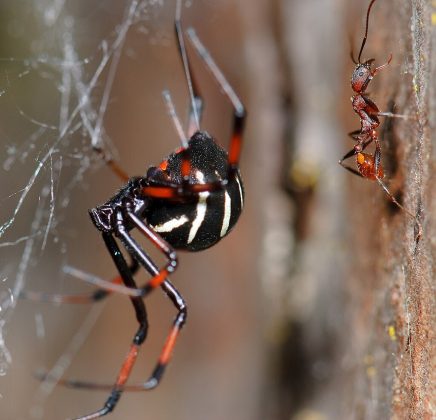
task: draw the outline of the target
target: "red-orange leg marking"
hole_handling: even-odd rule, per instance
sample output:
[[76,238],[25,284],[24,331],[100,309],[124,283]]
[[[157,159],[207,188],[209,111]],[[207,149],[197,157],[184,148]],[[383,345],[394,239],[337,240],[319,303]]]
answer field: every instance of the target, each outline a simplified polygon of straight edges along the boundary
[[177,338],[179,334],[180,330],[178,326],[174,326],[170,332],[165,343],[161,354],[159,358],[159,363],[163,365],[166,365],[169,361],[176,343]]
[[158,275],[153,277],[147,284],[150,289],[153,289],[161,285],[168,275],[168,271],[165,269],[163,269]]
[[242,144],[242,139],[240,133],[238,133],[233,136],[230,144],[229,153],[229,164],[232,166],[236,166],[238,163],[240,155]]
[[116,383],[116,387],[120,387],[125,384],[127,380],[136,361],[138,354],[139,350],[139,346],[133,343],[130,349],[120,370]]

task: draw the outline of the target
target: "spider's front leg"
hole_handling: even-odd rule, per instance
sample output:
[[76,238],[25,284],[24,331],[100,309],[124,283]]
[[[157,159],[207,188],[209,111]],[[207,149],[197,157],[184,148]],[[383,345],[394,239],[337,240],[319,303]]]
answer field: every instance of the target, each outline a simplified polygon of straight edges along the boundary
[[[126,227],[126,221],[121,211],[117,212],[117,226],[114,233],[121,241],[131,256],[141,264],[153,277],[146,284],[143,289],[145,294],[160,285],[164,291],[178,310],[177,314],[162,350],[157,363],[150,376],[145,382],[133,385],[125,385],[128,379],[135,363],[141,346],[146,338],[148,330],[147,312],[141,296],[129,296],[134,308],[139,327],[133,339],[132,343],[118,374],[115,385],[97,384],[90,382],[71,380],[62,380],[58,382],[68,387],[101,390],[111,390],[110,394],[102,408],[88,415],[77,418],[76,420],[89,420],[101,417],[113,411],[119,400],[123,391],[137,391],[153,389],[158,385],[169,362],[180,331],[186,321],[187,311],[186,303],[178,291],[165,277],[176,268],[176,258],[175,251],[146,224],[139,219],[133,212],[127,210],[125,217],[149,239],[168,257],[169,261],[164,269],[159,269],[151,259],[132,237]],[[126,287],[137,289],[137,286],[132,276],[129,268],[111,232],[102,232],[103,239]]]
[[[103,408],[91,414],[79,418],[76,420],[88,420],[101,417],[112,411],[116,405],[123,391],[122,387],[126,382],[136,361],[139,349],[146,338],[148,330],[148,322],[146,308],[144,303],[141,297],[129,297],[134,307],[139,327],[134,337],[130,348],[124,362],[121,367],[116,381],[112,388],[111,394],[104,405]],[[126,287],[135,288],[137,287],[126,262],[122,254],[111,233],[103,232],[102,236],[112,258]],[[89,388],[93,388],[93,384],[89,384]]]

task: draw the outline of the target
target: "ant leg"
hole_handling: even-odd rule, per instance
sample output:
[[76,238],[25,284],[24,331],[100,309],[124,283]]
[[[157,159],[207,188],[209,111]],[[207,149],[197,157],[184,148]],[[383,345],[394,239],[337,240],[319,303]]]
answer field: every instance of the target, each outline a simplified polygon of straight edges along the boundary
[[362,147],[361,150],[365,150],[363,149],[367,147],[367,145],[371,143],[372,139],[370,133],[364,133],[363,134],[361,130],[356,130],[349,133],[347,135],[357,141],[357,145],[356,146],[361,143]]
[[374,155],[375,169],[376,179],[379,184],[394,204],[402,210],[409,216],[414,219],[418,227],[418,232],[416,236],[416,242],[418,242],[422,235],[422,226],[417,217],[404,207],[403,205],[399,203],[383,181],[382,181],[378,175],[378,169],[380,165],[381,157],[381,150],[380,143],[376,137],[375,142],[376,147]]
[[399,118],[406,119],[415,118],[408,115],[392,113],[393,112],[381,112],[378,108],[376,104],[367,96],[365,95],[361,95],[366,105],[364,110],[366,114],[373,118],[373,117],[377,117],[381,116],[393,118]]
[[373,117],[378,115],[380,111],[377,105],[366,95],[361,95],[365,103],[365,106],[363,110],[368,116]]
[[360,136],[359,135],[361,134],[361,130],[354,130],[356,131],[349,132],[348,135],[350,137],[357,141],[360,140]]
[[388,58],[387,62],[375,68],[372,72],[372,76],[373,76],[378,72],[389,65],[391,63],[393,56],[391,52]]
[[385,117],[394,118],[409,119],[416,119],[414,118],[416,117],[403,114],[395,114],[391,112],[379,112],[375,115],[379,116],[383,116]]
[[341,166],[355,175],[360,176],[358,177],[363,177],[363,175],[355,169],[349,166],[342,163],[342,161],[339,161],[339,163]]
[[229,149],[229,172],[235,172],[238,166],[242,144],[242,137],[246,115],[245,109],[241,101],[233,89],[225,78],[223,74],[216,64],[209,52],[201,42],[193,28],[189,28],[187,32],[191,42],[196,51],[216,80],[219,86],[230,101],[234,109],[233,133],[231,139]]
[[344,168],[356,175],[362,177],[362,175],[355,169],[343,163],[344,160],[348,159],[353,156],[357,153],[355,149],[356,148],[354,148],[344,155],[342,159],[339,160],[339,164]]
[[[371,138],[366,141],[365,142],[356,144],[356,146],[343,156],[343,157],[339,162],[340,165],[355,175],[362,177],[364,176],[357,170],[356,169],[344,164],[343,161],[355,155],[359,152],[363,151],[373,140],[372,138]],[[358,135],[361,133],[359,129],[348,134],[351,136],[351,137],[359,142],[362,140],[362,137]]]
[[378,183],[389,197],[393,203],[406,213],[409,216],[414,219],[417,225],[418,230],[417,234],[415,238],[416,244],[420,239],[422,235],[422,226],[420,222],[416,216],[399,203],[381,179],[377,176],[376,178]]

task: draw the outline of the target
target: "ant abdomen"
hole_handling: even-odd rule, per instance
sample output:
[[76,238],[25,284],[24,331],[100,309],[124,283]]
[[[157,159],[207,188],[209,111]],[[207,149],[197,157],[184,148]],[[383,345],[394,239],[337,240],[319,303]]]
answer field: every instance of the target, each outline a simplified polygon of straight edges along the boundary
[[356,156],[356,161],[359,173],[365,178],[372,180],[376,180],[377,178],[382,179],[384,175],[382,166],[383,165],[379,164],[377,172],[378,172],[376,177],[375,162],[375,158],[371,154],[363,153],[358,153]]

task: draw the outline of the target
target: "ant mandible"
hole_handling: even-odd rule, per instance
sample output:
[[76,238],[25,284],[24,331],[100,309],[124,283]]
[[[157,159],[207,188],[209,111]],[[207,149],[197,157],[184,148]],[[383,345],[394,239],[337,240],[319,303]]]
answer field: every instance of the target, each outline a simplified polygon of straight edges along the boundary
[[[393,203],[416,221],[418,228],[416,239],[417,243],[422,235],[422,228],[420,223],[416,216],[406,209],[399,203],[383,181],[384,173],[381,161],[381,148],[378,136],[377,129],[380,125],[379,116],[406,118],[405,116],[395,114],[388,112],[380,112],[376,104],[370,99],[366,93],[367,86],[376,74],[381,70],[389,65],[392,59],[392,54],[389,55],[387,62],[377,67],[373,67],[375,59],[370,59],[361,63],[361,56],[368,36],[369,18],[371,9],[376,0],[372,0],[369,5],[367,10],[365,34],[362,42],[357,61],[353,58],[353,53],[351,53],[351,59],[356,66],[351,77],[351,86],[355,94],[351,98],[353,109],[360,118],[361,125],[361,129],[348,133],[356,142],[355,146],[347,153],[343,157],[338,163],[354,174],[370,180],[376,180],[390,198]],[[356,157],[357,170],[343,163],[344,161],[352,156]],[[375,151],[373,155],[363,152],[373,141],[375,145]]]
[[[22,297],[34,300],[62,303],[95,303],[115,291],[129,295],[139,325],[114,384],[97,384],[92,382],[63,379],[59,380],[47,374],[39,375],[40,379],[55,381],[68,387],[110,391],[109,396],[101,409],[80,417],[75,420],[88,420],[101,417],[113,411],[124,391],[137,391],[153,389],[158,385],[169,361],[179,333],[186,321],[187,309],[184,299],[168,279],[177,267],[177,256],[175,250],[199,251],[214,245],[231,231],[242,211],[244,194],[239,165],[245,114],[244,106],[192,28],[187,29],[188,37],[194,49],[202,60],[233,107],[233,130],[228,153],[205,131],[200,129],[203,100],[193,77],[185,46],[184,35],[181,24],[181,0],[177,1],[175,29],[179,52],[184,69],[190,95],[190,108],[187,137],[177,116],[169,92],[164,91],[164,97],[171,117],[181,141],[181,147],[171,154],[157,166],[150,167],[145,176],[130,177],[111,158],[105,159],[111,170],[126,183],[111,199],[89,211],[93,224],[101,233],[107,249],[120,275],[99,289],[88,295],[49,295],[37,292],[23,292]],[[148,330],[147,312],[143,298],[160,286],[178,311],[154,370],[145,382],[131,385],[127,383],[140,349],[146,338]],[[167,263],[160,269],[129,232],[134,229],[139,230],[167,259]],[[133,276],[140,266],[152,276],[143,287],[138,288]],[[121,252],[118,240],[132,259],[130,267]],[[104,156],[102,150],[97,148],[96,152]]]

